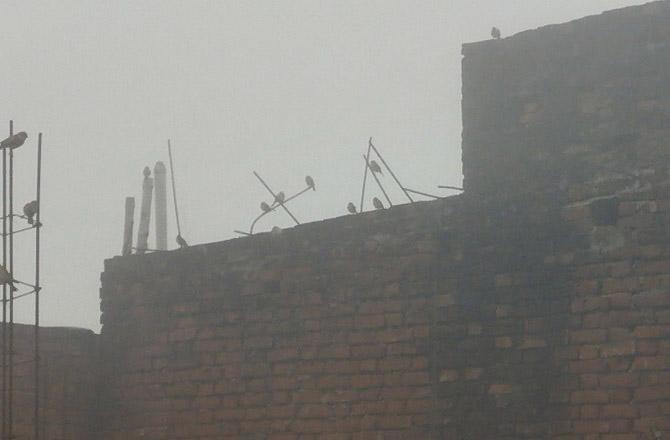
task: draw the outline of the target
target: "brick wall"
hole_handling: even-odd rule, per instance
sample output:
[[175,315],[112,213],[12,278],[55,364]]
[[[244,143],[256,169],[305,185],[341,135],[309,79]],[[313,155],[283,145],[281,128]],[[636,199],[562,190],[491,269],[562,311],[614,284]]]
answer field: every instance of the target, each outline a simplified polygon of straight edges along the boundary
[[552,191],[569,186],[576,196],[606,194],[630,184],[631,178],[639,174],[667,175],[670,151],[667,147],[670,127],[670,1],[660,1],[637,7],[621,9],[559,25],[552,25],[497,41],[492,40],[465,45],[463,49],[463,166],[465,187],[469,191],[494,194],[500,191]]
[[[41,328],[40,333],[41,359],[40,390],[40,428],[41,438],[45,440],[89,440],[94,438],[95,414],[97,395],[97,365],[98,355],[97,336],[90,330],[70,328]],[[16,324],[14,331],[15,345],[13,414],[14,424],[13,432],[16,439],[34,439],[34,331],[32,326]]]
[[654,430],[670,436],[670,289],[670,260],[667,219],[670,214],[670,186],[658,185],[653,189],[622,192],[611,198],[572,203],[563,194],[510,197],[495,201],[465,196],[306,225],[282,232],[193,247],[175,252],[109,259],[102,279],[104,376],[104,439],[258,439],[405,439],[409,438],[615,440],[646,439]]

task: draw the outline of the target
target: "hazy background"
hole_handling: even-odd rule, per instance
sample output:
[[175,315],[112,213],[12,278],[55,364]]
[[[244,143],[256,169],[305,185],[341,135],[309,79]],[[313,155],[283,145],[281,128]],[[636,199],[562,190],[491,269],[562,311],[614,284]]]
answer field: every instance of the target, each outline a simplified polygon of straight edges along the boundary
[[[386,0],[280,1],[47,1],[1,0],[3,30],[0,42],[0,133],[4,134],[10,118],[31,137],[16,155],[17,209],[33,197],[36,132],[44,131],[43,280],[42,322],[46,325],[82,326],[99,330],[99,276],[105,259],[121,253],[124,197],[136,195],[138,212],[143,167],[167,159],[166,139],[173,140],[183,235],[193,244],[234,238],[233,228],[246,230],[266,195],[251,173],[256,169],[276,189],[291,193],[303,188],[306,173],[315,177],[318,192],[306,194],[292,209],[303,223],[344,214],[347,201],[358,203],[363,166],[362,157],[370,135],[407,186],[435,193],[437,184],[461,184],[460,44],[489,38],[491,26],[501,27],[504,36],[543,25],[570,20],[614,8],[643,3],[635,0],[499,0],[401,1]],[[16,237],[17,278],[32,280],[32,235]],[[33,297],[16,301],[17,320],[32,323]],[[258,231],[291,224],[281,211],[260,221]],[[173,210],[170,202],[170,244],[174,245]]]

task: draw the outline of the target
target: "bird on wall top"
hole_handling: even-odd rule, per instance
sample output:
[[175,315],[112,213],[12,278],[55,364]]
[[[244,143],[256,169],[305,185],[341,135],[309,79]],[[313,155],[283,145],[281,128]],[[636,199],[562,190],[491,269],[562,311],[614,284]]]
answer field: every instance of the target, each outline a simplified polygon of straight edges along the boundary
[[355,205],[351,202],[349,202],[347,206],[347,209],[350,214],[356,214],[357,212]]
[[491,31],[491,34],[492,38],[497,40],[501,39],[501,31],[497,27],[493,27]]
[[26,132],[22,131],[1,141],[0,144],[0,149],[10,148],[12,149],[17,148],[23,145],[28,136],[27,136]]
[[374,199],[373,197],[373,205],[376,209],[381,210],[385,209],[384,205],[383,204],[379,198],[375,197]]
[[38,209],[38,205],[36,200],[32,200],[34,201],[28,202],[25,206],[24,204],[23,211],[24,215],[26,218],[28,223],[32,225],[34,222],[34,218],[37,213]]
[[186,241],[181,235],[177,235],[176,239],[177,243],[180,247],[180,248],[184,248],[188,247],[188,243]]

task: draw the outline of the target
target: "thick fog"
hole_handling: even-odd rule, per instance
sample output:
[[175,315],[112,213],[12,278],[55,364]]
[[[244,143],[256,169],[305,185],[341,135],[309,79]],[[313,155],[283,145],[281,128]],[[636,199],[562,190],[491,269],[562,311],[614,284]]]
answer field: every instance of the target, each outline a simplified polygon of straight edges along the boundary
[[[0,45],[0,128],[4,134],[10,118],[31,137],[16,153],[16,206],[33,199],[35,143],[38,131],[44,131],[42,324],[99,328],[99,277],[104,259],[121,254],[124,198],[136,195],[138,210],[143,166],[167,159],[166,140],[173,141],[183,236],[193,244],[236,238],[235,229],[247,229],[267,194],[251,173],[255,169],[276,189],[292,193],[304,187],[304,175],[313,175],[318,190],[297,200],[292,210],[302,223],[346,214],[348,201],[358,204],[366,145],[370,135],[406,185],[420,190],[448,194],[435,186],[461,184],[460,44],[488,38],[492,25],[501,28],[504,37],[520,31],[642,2],[631,0],[467,0],[435,1],[358,0],[210,1],[45,1],[5,0],[0,3],[3,29]],[[32,235],[16,237],[17,278],[32,280]],[[292,225],[286,214],[278,211],[259,222],[258,231]],[[32,298],[17,300],[17,320],[32,323]],[[176,247],[173,211],[170,203],[170,245]]]

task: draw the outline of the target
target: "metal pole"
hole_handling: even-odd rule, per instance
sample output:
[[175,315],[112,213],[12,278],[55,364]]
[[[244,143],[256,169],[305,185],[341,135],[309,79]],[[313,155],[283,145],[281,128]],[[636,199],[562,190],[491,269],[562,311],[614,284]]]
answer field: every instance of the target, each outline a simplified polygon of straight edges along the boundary
[[167,222],[166,169],[164,163],[160,161],[154,165],[154,181],[155,203],[155,225],[156,229],[155,234],[155,246],[157,250],[167,250]]
[[[253,173],[262,184],[273,197],[276,201],[276,195],[265,182],[256,171],[253,171]],[[285,202],[280,202],[279,204],[287,213],[294,221],[298,226],[300,223],[297,219],[288,209],[285,205]]]
[[175,183],[174,169],[171,148],[171,143],[168,138],[168,149],[170,166],[173,197],[175,210],[177,228],[178,236],[181,236],[181,232],[180,225],[178,208],[177,201],[177,197]]
[[[388,195],[385,190],[381,184],[381,183],[372,169],[370,169],[370,172],[372,176],[375,180],[380,189],[381,190],[390,206],[394,206],[393,205]],[[363,157],[366,162],[366,165],[369,169],[369,163],[364,155]]]
[[[15,288],[13,283],[9,283],[9,288],[9,373],[8,406],[9,410],[8,419],[8,438],[12,439],[14,435],[13,426],[14,375],[14,294]],[[14,150],[10,147],[9,156],[9,181],[8,185],[9,199],[9,230],[8,234],[9,246],[9,272],[15,279],[14,266],[14,246],[13,233],[14,213],[13,208],[14,186]]]
[[[2,413],[3,417],[2,422],[2,438],[7,439],[7,416],[8,412],[7,403],[7,285],[3,283],[2,290],[2,304],[3,308],[2,313]],[[3,160],[3,170],[2,174],[3,181],[2,198],[3,222],[2,226],[3,230],[2,235],[2,263],[5,268],[7,267],[7,250],[6,243],[7,221],[7,208],[6,204],[7,186],[7,179],[6,175],[7,169],[7,156],[5,147],[2,154]],[[13,121],[10,121],[10,136],[12,135],[13,129]]]
[[364,198],[366,186],[367,175],[369,167],[368,165],[371,148],[372,142],[372,138],[369,139],[369,144],[368,149],[365,156],[366,165],[365,168],[363,182],[362,186],[361,201],[359,207],[359,212],[363,212],[364,202]]
[[39,440],[40,429],[39,406],[40,391],[39,370],[40,363],[39,342],[40,304],[40,236],[41,222],[40,218],[41,214],[41,161],[42,139],[42,133],[39,133],[38,140],[37,163],[37,172],[36,195],[37,207],[35,230],[35,316],[34,339],[34,357],[35,361],[34,368],[35,395],[34,408],[34,439]]
[[436,199],[440,199],[445,197],[436,196],[428,193],[410,189],[409,188],[405,188],[405,190],[411,193],[412,193],[429,197]]
[[414,202],[410,195],[409,194],[405,189],[390,167],[384,159],[383,157],[377,149],[372,142],[371,138],[370,140],[370,144],[369,145],[375,152],[385,167],[389,172],[398,185],[406,195],[410,202]]

